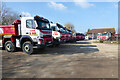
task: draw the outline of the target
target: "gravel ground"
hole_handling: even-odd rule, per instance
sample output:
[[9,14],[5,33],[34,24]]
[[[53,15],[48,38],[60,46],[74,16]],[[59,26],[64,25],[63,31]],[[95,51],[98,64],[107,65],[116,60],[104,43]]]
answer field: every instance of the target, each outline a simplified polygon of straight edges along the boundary
[[13,53],[9,53],[4,50],[1,50],[2,54],[2,77],[5,78],[117,78],[118,76],[118,45],[116,44],[110,44],[96,43],[92,43],[92,41],[79,41],[75,43],[70,43],[62,44],[58,47],[52,48],[47,48],[44,50],[36,50],[33,55],[28,55],[19,50],[19,51]]

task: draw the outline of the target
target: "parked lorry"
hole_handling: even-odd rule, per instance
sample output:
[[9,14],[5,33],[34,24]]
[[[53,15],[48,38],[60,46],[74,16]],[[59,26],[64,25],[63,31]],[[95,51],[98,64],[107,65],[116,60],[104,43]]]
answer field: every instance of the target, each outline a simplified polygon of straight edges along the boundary
[[115,40],[116,38],[115,34],[109,32],[106,32],[102,33],[98,33],[97,39],[100,40]]
[[61,43],[66,42],[66,38],[65,29],[61,24],[56,23],[56,24],[58,27],[58,32],[60,32],[60,37],[61,35],[60,40]]
[[75,32],[73,33],[72,34],[72,38],[73,38],[72,42],[76,42],[76,32]]
[[116,40],[119,41],[120,41],[120,33],[116,34],[115,33]]
[[52,30],[53,43],[53,46],[57,46],[60,45],[60,38],[61,38],[59,30],[58,32],[58,28],[57,24],[50,24],[50,26]]
[[68,30],[69,34],[69,41],[72,42],[74,41],[73,36],[73,34],[71,30]]
[[80,37],[81,35],[80,40],[84,40],[85,39],[85,35],[81,33],[80,35]]
[[76,33],[76,40],[84,40],[85,39],[85,35],[81,33]]
[[55,24],[51,24],[52,31],[53,41],[53,45],[58,45],[62,42],[68,42],[66,41],[70,42],[75,41],[75,38],[73,38],[73,34],[71,30],[68,29],[57,23]]
[[64,28],[66,37],[65,39],[67,43],[70,39],[70,35],[69,32],[67,28]]
[[24,51],[23,52],[30,54],[33,53],[33,49],[36,48],[45,48],[45,46],[52,45],[52,40],[53,42],[52,35],[52,30],[50,29],[50,25],[48,20],[42,17],[40,17],[37,15],[33,16],[35,17],[21,17],[21,19],[19,20],[15,20],[12,25],[6,25],[0,26],[0,46],[5,48],[8,52],[12,52],[16,50],[16,48],[20,48]]

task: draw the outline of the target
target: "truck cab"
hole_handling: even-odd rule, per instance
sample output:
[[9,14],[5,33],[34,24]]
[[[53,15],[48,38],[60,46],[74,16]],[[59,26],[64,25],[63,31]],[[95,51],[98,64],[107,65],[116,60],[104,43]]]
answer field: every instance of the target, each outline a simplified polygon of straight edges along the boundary
[[73,41],[73,34],[71,30],[67,30],[69,31],[69,37],[70,37],[69,41]]
[[76,33],[76,40],[79,41],[81,37],[80,34],[81,33]]
[[114,34],[110,32],[106,32],[102,33],[98,33],[97,39],[100,40],[114,40],[116,38]]
[[85,35],[82,33],[80,33],[80,40],[84,40],[85,39]]
[[70,35],[69,32],[67,28],[63,28],[65,29],[66,41],[67,43],[70,39]]
[[8,25],[0,26],[1,31],[0,34],[2,36],[2,40],[1,38],[0,42],[2,42],[2,47],[6,47],[5,48],[8,52],[12,52],[16,50],[16,48],[21,48],[24,52],[29,54],[33,53],[33,49],[36,48],[44,48],[44,47],[49,45],[52,44],[53,39],[52,38],[52,30],[50,29],[50,25],[48,20],[42,17],[40,17],[36,15],[33,17],[21,17],[21,19],[19,20],[15,20],[12,25]]
[[58,25],[58,30],[60,33],[61,39],[60,37],[60,42],[66,42],[66,38],[65,29],[61,24],[56,23],[57,27]]
[[50,24],[50,26],[52,30],[53,43],[53,47],[55,45],[56,46],[60,44],[60,37],[61,39],[60,32],[58,30],[58,26],[55,24]]

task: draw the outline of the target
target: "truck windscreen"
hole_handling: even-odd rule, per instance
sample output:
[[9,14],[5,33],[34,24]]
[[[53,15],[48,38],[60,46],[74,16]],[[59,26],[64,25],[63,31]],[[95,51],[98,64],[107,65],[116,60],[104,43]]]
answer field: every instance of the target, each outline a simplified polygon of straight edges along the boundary
[[37,20],[37,23],[38,27],[36,28],[41,29],[50,29],[50,24],[47,22],[45,22]]
[[56,31],[56,26],[51,26],[51,29],[54,31]]
[[63,33],[64,33],[64,29],[60,27],[59,26],[59,31]]
[[68,33],[67,29],[65,29],[65,33],[67,33],[68,35],[69,31]]
[[57,25],[60,32],[65,33],[65,30],[62,25],[58,24]]
[[69,33],[70,34],[72,34],[71,30]]

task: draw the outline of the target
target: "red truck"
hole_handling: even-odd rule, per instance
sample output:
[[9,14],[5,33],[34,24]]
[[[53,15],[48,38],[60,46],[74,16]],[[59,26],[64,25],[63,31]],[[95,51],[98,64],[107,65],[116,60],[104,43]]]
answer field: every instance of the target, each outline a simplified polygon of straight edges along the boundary
[[61,43],[66,42],[66,38],[65,29],[61,24],[56,23],[57,27],[58,25],[58,30],[60,33],[60,42],[63,42]]
[[85,39],[85,35],[81,33],[81,37],[80,40],[84,40]]
[[85,39],[85,35],[81,33],[76,33],[76,40],[84,40]]
[[68,30],[69,34],[69,39],[70,43],[72,41],[74,41],[73,38],[73,34],[71,30]]
[[70,35],[69,32],[67,28],[64,28],[66,37],[66,41],[67,43],[70,39]]
[[65,42],[69,41],[67,42],[75,41],[74,37],[73,39],[73,34],[71,30],[68,29],[57,23],[55,24],[51,24],[51,27],[53,31],[52,30],[53,34],[53,38],[55,43],[57,39],[57,42]]
[[105,32],[103,33],[98,33],[97,39],[100,40],[115,40],[116,39],[116,35],[112,33],[108,32],[109,33]]
[[35,17],[21,17],[21,19],[19,20],[15,20],[12,25],[6,25],[0,26],[0,38],[1,36],[0,43],[0,47],[4,47],[8,52],[12,52],[16,50],[16,48],[20,48],[24,51],[23,52],[30,54],[33,53],[33,49],[36,48],[45,48],[45,46],[52,45],[52,40],[53,42],[52,35],[52,30],[50,29],[50,25],[48,20],[42,17],[40,17],[37,15],[33,16]]
[[60,45],[60,41],[61,35],[60,37],[60,32],[58,32],[58,26],[55,24],[51,23],[50,26],[52,30],[53,43],[52,47],[53,46],[59,46]]

